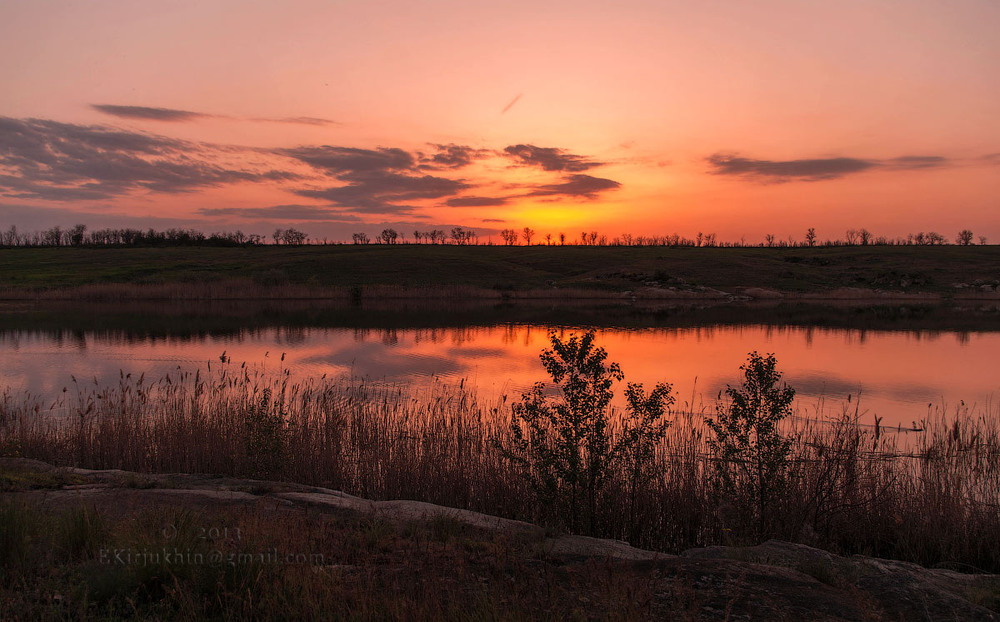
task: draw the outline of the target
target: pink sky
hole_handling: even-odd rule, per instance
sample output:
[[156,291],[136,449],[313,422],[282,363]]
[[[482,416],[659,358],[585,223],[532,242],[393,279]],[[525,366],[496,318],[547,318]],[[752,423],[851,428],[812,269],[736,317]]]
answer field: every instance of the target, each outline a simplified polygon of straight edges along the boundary
[[889,237],[934,230],[952,239],[962,227],[1000,242],[1000,5],[990,0],[679,2],[353,2],[205,2],[6,2],[0,8],[0,227],[39,228],[55,225],[191,227],[207,231],[236,228],[265,234],[277,227],[296,226],[316,238],[341,239],[391,226],[405,232],[462,225],[482,232],[530,226],[543,234],[596,229],[608,235],[716,232],[721,239],[759,241],[767,234],[800,239],[809,226],[824,240],[860,226]]

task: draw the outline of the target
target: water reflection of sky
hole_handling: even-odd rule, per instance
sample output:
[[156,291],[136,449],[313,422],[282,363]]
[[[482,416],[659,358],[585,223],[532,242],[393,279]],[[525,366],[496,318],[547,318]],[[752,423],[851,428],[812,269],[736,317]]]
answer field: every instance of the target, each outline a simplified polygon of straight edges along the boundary
[[[234,363],[244,362],[273,371],[287,367],[296,377],[349,375],[403,383],[456,382],[463,378],[485,397],[519,393],[546,376],[537,355],[548,343],[546,326],[504,325],[489,327],[415,329],[271,328],[248,330],[225,336],[130,338],[121,333],[0,331],[1,384],[52,397],[71,384],[71,375],[83,382],[116,382],[121,371],[154,376],[219,362],[223,352]],[[599,342],[624,371],[627,380],[651,384],[664,379],[674,384],[679,404],[709,409],[726,384],[739,382],[739,367],[749,351],[774,352],[787,381],[798,390],[800,408],[810,413],[821,406],[827,414],[837,413],[850,394],[852,413],[860,395],[860,412],[879,413],[888,425],[926,417],[929,406],[953,410],[960,400],[981,406],[993,395],[1000,395],[1000,380],[994,363],[1000,344],[998,333],[921,333],[786,327],[719,326],[663,329],[606,329],[599,331]]]

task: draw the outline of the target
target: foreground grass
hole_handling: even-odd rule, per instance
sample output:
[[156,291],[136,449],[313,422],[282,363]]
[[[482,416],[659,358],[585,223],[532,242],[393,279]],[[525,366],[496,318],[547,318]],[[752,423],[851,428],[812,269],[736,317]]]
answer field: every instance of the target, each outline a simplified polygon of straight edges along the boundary
[[[907,293],[924,292],[943,294],[982,293],[981,285],[997,286],[995,267],[1000,261],[1000,246],[748,248],[534,246],[528,247],[422,245],[335,245],[325,246],[226,248],[0,248],[4,264],[0,284],[8,297],[39,295],[43,291],[88,287],[89,296],[242,298],[275,296],[292,297],[390,295],[400,289],[419,294],[421,289],[458,288],[456,295],[559,289],[593,293],[672,289],[697,293],[705,287],[727,290],[756,287],[795,293],[820,293],[842,288],[869,288]],[[106,289],[113,284],[145,287],[145,291]],[[972,286],[956,291],[958,283]]]
[[[264,376],[228,363],[205,373],[173,375],[153,382],[125,375],[115,387],[76,387],[53,405],[7,391],[0,399],[0,455],[33,458],[60,465],[157,473],[210,473],[320,485],[373,499],[413,499],[559,527],[565,519],[535,501],[526,474],[504,459],[497,445],[509,442],[509,402],[482,404],[466,390],[439,386],[416,395],[403,388],[360,382],[322,380],[292,383],[287,376]],[[711,476],[713,456],[700,416],[677,414],[646,475],[638,480],[619,470],[612,473],[600,496],[594,535],[625,540],[636,546],[669,552],[714,544],[743,545],[775,537],[848,554],[860,553],[964,570],[1000,571],[1000,438],[994,416],[959,416],[953,421],[930,422],[926,433],[911,447],[896,446],[896,435],[861,426],[848,416],[832,425],[801,421],[795,425],[789,488],[763,534],[756,519],[742,511],[745,500],[724,495]]]

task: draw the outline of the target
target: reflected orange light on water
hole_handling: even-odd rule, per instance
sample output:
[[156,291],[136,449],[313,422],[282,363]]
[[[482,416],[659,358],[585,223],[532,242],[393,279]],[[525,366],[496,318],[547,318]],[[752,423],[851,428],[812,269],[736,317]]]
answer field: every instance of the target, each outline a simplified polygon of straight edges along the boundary
[[[751,350],[775,354],[786,381],[797,390],[799,413],[832,417],[842,413],[850,394],[850,411],[862,414],[862,422],[872,423],[876,413],[886,426],[909,425],[942,408],[952,415],[962,400],[975,411],[1000,393],[1000,381],[992,364],[1000,347],[1000,333],[951,333],[868,331],[790,327],[722,326],[670,329],[600,329],[596,341],[623,370],[627,382],[671,382],[679,409],[710,413],[726,385],[739,383],[739,367]],[[272,328],[231,335],[180,339],[130,339],[85,333],[72,339],[59,339],[43,333],[7,333],[0,336],[0,348],[7,364],[0,372],[0,383],[52,397],[71,384],[71,374],[82,382],[117,382],[120,370],[155,378],[178,370],[220,366],[223,352],[233,366],[245,363],[269,373],[287,370],[297,379],[344,376],[420,386],[439,381],[456,384],[462,380],[488,401],[504,394],[514,398],[538,381],[548,380],[538,355],[550,343],[545,326],[501,325],[488,327],[410,329]],[[557,327],[557,334],[566,337],[580,330]],[[622,405],[620,388],[615,403]]]

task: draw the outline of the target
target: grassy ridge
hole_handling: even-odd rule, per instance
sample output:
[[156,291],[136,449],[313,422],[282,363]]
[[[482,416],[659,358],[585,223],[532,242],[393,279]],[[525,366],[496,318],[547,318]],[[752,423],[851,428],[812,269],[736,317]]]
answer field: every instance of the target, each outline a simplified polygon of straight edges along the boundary
[[340,288],[360,286],[439,287],[459,286],[497,290],[520,290],[556,287],[619,291],[648,287],[694,290],[703,286],[731,291],[739,288],[758,287],[790,292],[822,292],[847,287],[913,292],[955,293],[955,283],[977,285],[997,283],[1000,246],[890,246],[791,248],[732,248],[543,246],[523,247],[424,245],[333,245],[329,246],[275,246],[240,248],[0,248],[0,287],[13,292],[114,283],[139,284],[205,283],[249,279],[262,286],[291,285]]

